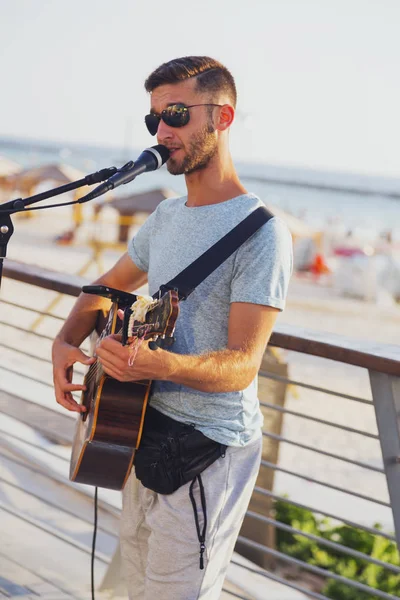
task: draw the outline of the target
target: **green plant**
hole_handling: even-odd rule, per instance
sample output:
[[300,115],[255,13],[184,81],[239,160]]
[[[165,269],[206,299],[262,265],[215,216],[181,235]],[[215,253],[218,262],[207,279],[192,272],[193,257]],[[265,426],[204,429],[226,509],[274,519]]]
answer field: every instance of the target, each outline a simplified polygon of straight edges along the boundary
[[[277,528],[276,533],[278,550],[290,556],[368,586],[397,596],[400,592],[400,576],[385,568],[348,555],[341,551],[332,549],[313,540],[308,539],[301,535],[284,531]],[[330,519],[317,517],[314,513],[309,510],[295,506],[284,500],[277,500],[275,504],[275,515],[277,520],[302,531],[336,543],[363,553],[369,556],[400,567],[400,557],[395,543],[383,537],[346,525],[334,525]],[[334,579],[328,579],[322,591],[328,597],[335,600],[379,600],[377,596],[355,589]],[[374,524],[375,528],[380,529],[379,524]]]

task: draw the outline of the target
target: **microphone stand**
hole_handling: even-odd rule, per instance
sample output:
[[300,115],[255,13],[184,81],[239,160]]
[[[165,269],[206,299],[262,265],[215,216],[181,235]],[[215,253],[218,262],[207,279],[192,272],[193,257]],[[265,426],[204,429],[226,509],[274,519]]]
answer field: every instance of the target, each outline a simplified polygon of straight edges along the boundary
[[[88,185],[92,185],[106,180],[120,170],[115,167],[109,167],[88,175],[81,179],[49,190],[24,199],[20,198],[0,204],[0,289],[2,280],[3,262],[7,252],[7,245],[14,231],[14,227],[11,219],[11,215],[18,212],[23,212],[26,207],[45,199]],[[70,205],[78,203],[81,203],[81,199],[71,202],[67,202],[49,206],[40,207],[41,209],[52,208],[56,206]]]

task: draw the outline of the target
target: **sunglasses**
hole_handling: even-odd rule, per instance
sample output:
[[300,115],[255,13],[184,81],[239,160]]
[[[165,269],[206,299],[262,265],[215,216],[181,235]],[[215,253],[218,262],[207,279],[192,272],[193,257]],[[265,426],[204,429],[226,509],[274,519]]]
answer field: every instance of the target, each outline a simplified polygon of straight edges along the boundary
[[166,124],[171,127],[177,128],[182,127],[188,124],[190,120],[190,116],[189,109],[198,106],[223,106],[218,104],[199,104],[187,106],[181,103],[177,103],[169,106],[159,114],[151,113],[145,116],[145,121],[148,131],[152,136],[156,135],[161,120]]

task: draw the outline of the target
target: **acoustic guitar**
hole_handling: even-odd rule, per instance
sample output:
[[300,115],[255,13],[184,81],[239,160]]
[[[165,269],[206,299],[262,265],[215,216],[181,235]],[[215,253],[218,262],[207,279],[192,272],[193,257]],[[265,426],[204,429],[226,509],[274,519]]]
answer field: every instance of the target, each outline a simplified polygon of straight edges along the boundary
[[[89,368],[83,381],[87,389],[81,393],[81,403],[88,409],[79,415],[76,425],[70,464],[70,480],[81,483],[118,490],[123,488],[128,478],[133,462],[135,450],[139,446],[151,384],[149,380],[126,382],[119,382],[106,374],[97,359]],[[138,298],[134,295],[104,286],[84,286],[83,291],[109,297],[113,302],[106,325],[101,334],[100,339],[116,332],[119,322],[117,312],[120,307],[125,311],[121,329],[117,332],[122,333],[122,344],[134,344],[141,340],[165,340],[173,340],[173,334],[179,310],[177,291],[168,290],[157,300],[151,303],[142,320],[132,320],[132,303]]]

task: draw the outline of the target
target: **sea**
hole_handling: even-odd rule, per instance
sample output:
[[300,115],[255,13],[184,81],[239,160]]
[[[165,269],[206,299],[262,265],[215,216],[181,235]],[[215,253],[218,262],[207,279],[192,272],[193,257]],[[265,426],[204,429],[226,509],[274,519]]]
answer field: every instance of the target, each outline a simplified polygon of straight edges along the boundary
[[[348,235],[373,243],[389,233],[395,243],[400,243],[400,178],[317,170],[316,169],[258,163],[248,163],[237,161],[236,166],[242,181],[248,190],[256,194],[271,208],[276,207],[297,218],[318,231],[334,231],[339,234]],[[23,169],[51,163],[64,163],[79,169],[85,175],[109,166],[120,167],[128,161],[135,160],[142,150],[48,142],[40,140],[0,137],[0,156],[16,161]],[[120,196],[162,187],[170,189],[178,195],[186,194],[184,176],[173,176],[163,167],[158,171],[146,174],[120,189]]]

